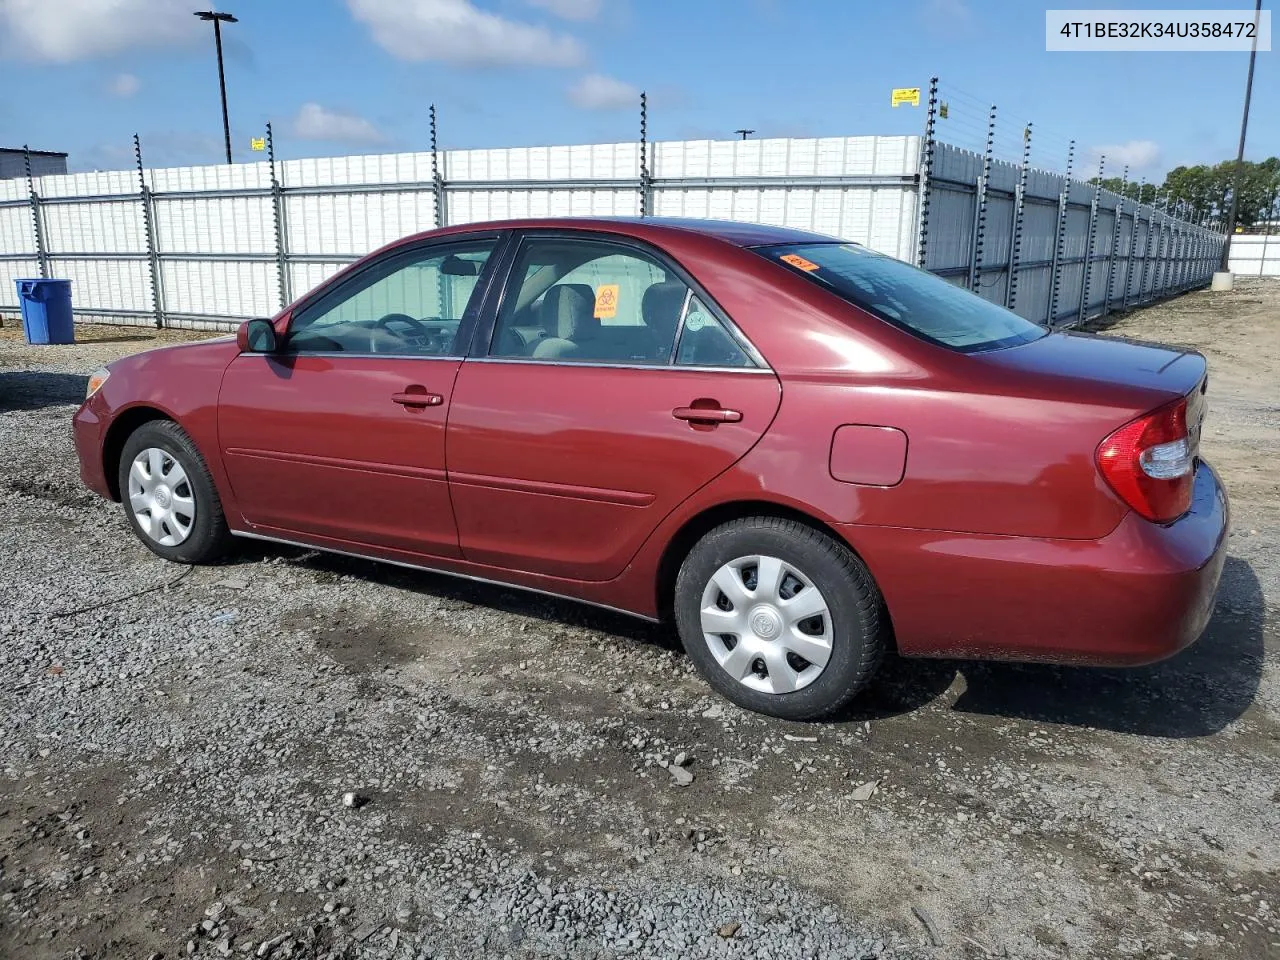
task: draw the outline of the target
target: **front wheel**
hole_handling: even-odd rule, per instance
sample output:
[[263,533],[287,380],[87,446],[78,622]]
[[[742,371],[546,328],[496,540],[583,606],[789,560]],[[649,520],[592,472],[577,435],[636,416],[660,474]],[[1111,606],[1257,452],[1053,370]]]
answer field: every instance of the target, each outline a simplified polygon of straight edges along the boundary
[[866,567],[845,545],[803,523],[779,518],[755,517],[729,522],[708,532],[692,549],[678,572],[674,601],[677,625],[685,650],[711,686],[735,703],[758,712],[792,720],[816,719],[840,709],[866,686],[889,644],[880,595]]
[[217,560],[228,551],[231,538],[217,493],[204,459],[185,431],[172,421],[151,421],[138,428],[125,443],[118,468],[119,488],[126,515],[135,532],[148,548],[165,559],[185,563],[204,563]]

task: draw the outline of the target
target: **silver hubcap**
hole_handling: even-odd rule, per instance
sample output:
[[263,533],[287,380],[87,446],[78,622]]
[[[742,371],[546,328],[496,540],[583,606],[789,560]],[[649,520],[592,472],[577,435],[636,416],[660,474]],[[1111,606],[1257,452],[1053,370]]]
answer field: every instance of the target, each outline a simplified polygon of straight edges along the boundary
[[755,690],[775,694],[791,693],[808,685],[818,678],[830,659],[832,648],[832,626],[829,608],[821,592],[800,570],[779,558],[768,556],[744,556],[728,562],[717,570],[703,591],[700,614],[704,639],[718,663],[735,680]]
[[162,449],[153,447],[142,450],[133,460],[128,477],[128,491],[130,507],[140,527],[149,538],[163,546],[176,546],[186,540],[190,533],[196,516],[196,504],[192,487],[183,467],[170,455]]

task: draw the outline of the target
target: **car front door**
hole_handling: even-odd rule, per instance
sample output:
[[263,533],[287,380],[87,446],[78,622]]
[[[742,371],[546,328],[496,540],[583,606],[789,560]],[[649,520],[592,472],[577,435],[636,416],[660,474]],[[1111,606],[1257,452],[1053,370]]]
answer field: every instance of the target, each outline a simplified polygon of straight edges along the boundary
[[764,433],[780,402],[780,383],[727,319],[680,269],[654,250],[617,240],[561,234],[525,236],[516,254],[493,331],[479,330],[473,354],[462,363],[451,402],[448,443],[450,485],[463,555],[469,561],[576,580],[601,581],[617,577],[661,519],[692,493],[739,460]]
[[322,541],[334,548],[372,547],[415,555],[460,556],[445,472],[445,423],[464,344],[470,341],[475,314],[500,237],[484,236],[394,250],[319,293],[293,313],[279,350],[271,354],[242,353],[227,369],[219,396],[219,440],[225,467],[245,520],[261,535]]

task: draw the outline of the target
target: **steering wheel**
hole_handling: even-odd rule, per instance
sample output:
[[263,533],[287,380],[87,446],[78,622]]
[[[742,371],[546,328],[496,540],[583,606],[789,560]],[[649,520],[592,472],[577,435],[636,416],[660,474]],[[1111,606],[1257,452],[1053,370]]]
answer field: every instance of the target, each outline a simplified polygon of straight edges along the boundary
[[407,323],[413,327],[421,336],[428,336],[431,332],[429,327],[420,320],[409,315],[401,313],[389,313],[375,321],[375,325],[390,332],[389,325],[394,322]]

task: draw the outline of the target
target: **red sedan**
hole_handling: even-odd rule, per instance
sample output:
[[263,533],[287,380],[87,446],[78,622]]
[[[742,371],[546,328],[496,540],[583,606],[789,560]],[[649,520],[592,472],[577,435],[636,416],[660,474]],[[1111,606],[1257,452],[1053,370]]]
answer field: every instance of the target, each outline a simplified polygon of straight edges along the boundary
[[1197,456],[1206,387],[1206,361],[1194,352],[1046,330],[919,269],[826,236],[758,225],[684,220],[549,219],[449,227],[400,241],[353,265],[271,320],[248,321],[234,337],[135,354],[95,373],[74,427],[84,483],[124,505],[130,525],[157,555],[183,563],[216,561],[238,536],[295,544],[541,591],[676,624],[687,652],[713,688],[747,708],[798,720],[832,713],[864,687],[889,646],[906,655],[1139,665],[1168,656],[1195,640],[1209,619],[1225,552],[1228,500],[1214,472]]

